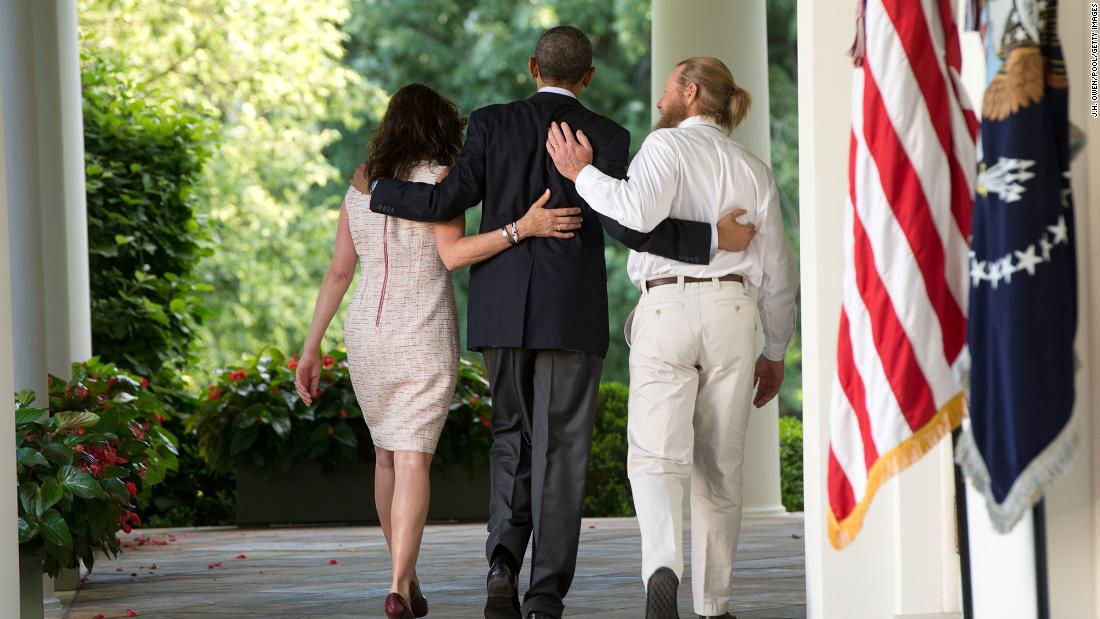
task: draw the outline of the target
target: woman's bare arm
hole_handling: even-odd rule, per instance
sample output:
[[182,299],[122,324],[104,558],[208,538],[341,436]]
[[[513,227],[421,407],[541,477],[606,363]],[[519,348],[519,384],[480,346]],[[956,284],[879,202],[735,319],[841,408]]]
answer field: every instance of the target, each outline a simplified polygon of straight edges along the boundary
[[346,206],[342,203],[339,217],[333,255],[323,279],[317,296],[311,325],[297,369],[297,381],[298,391],[309,404],[316,392],[320,374],[319,349],[325,332],[338,309],[354,276],[357,258],[351,235]]
[[499,231],[484,233],[469,237],[465,237],[465,215],[461,215],[449,221],[434,224],[434,235],[439,254],[446,268],[451,271],[486,260],[508,248],[510,244]]
[[[506,249],[511,245],[500,230],[483,233],[469,237],[465,236],[465,215],[433,225],[438,252],[446,267],[451,271],[486,260]],[[544,209],[551,195],[547,189],[516,224],[516,230],[521,240],[534,236],[568,239],[574,236],[573,231],[581,226],[580,208]]]

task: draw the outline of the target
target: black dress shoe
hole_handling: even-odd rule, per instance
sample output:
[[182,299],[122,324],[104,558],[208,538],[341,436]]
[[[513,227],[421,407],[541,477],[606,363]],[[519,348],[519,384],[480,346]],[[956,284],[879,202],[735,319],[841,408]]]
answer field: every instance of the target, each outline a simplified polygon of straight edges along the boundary
[[488,572],[486,584],[487,598],[484,613],[485,619],[522,619],[518,595],[516,568],[510,560],[503,556],[498,556],[493,561]]
[[527,615],[527,619],[561,619],[551,615],[537,611],[532,611]]
[[679,619],[677,604],[677,593],[679,582],[674,572],[666,567],[660,567],[649,578],[646,590],[646,610],[645,619]]

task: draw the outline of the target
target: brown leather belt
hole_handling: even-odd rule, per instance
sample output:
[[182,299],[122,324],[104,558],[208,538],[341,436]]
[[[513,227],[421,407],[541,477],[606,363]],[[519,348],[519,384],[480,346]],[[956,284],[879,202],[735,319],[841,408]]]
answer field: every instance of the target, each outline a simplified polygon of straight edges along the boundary
[[[650,280],[646,282],[647,289],[664,285],[675,284],[679,281],[678,277],[663,277]],[[724,282],[736,282],[744,284],[744,280],[742,276],[737,274],[729,274],[724,276],[718,277],[718,280]],[[685,276],[682,280],[686,283],[701,283],[713,281],[713,278],[703,278],[689,277]]]

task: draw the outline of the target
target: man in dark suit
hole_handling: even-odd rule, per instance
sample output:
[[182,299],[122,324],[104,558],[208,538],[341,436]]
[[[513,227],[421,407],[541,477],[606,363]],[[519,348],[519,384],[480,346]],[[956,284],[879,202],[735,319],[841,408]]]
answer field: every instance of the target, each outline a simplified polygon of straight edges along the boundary
[[[483,202],[481,232],[498,230],[517,246],[471,268],[467,344],[484,354],[493,393],[490,520],[486,552],[490,564],[486,618],[559,617],[574,574],[587,464],[603,358],[608,348],[608,307],[603,230],[630,248],[690,263],[708,263],[714,248],[742,251],[747,240],[731,217],[716,226],[701,222],[666,220],[648,234],[630,230],[594,212],[577,194],[572,183],[560,176],[545,149],[547,128],[553,120],[583,129],[595,148],[595,166],[609,175],[625,179],[630,139],[628,130],[582,106],[577,96],[594,76],[590,41],[573,27],[555,27],[541,36],[528,68],[540,91],[529,99],[481,108],[470,115],[465,148],[445,180],[436,185],[373,179],[370,185],[373,212],[419,221],[446,221]],[[582,207],[581,224],[572,238],[528,238],[514,224],[547,188],[552,192],[547,208]],[[516,580],[529,540],[533,544],[530,582],[520,614]]]

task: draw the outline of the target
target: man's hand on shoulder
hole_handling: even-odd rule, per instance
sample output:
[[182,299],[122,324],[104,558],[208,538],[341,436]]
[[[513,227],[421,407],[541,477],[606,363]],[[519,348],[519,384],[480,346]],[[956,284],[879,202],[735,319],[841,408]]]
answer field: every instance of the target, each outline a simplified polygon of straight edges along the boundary
[[755,225],[751,224],[740,224],[735,220],[746,213],[746,209],[737,209],[719,221],[717,225],[718,233],[718,247],[722,250],[732,252],[740,252],[745,250],[756,233]]
[[583,131],[579,130],[574,134],[567,123],[558,124],[554,121],[549,129],[546,147],[560,174],[569,179],[575,181],[580,172],[593,161],[593,149]]

